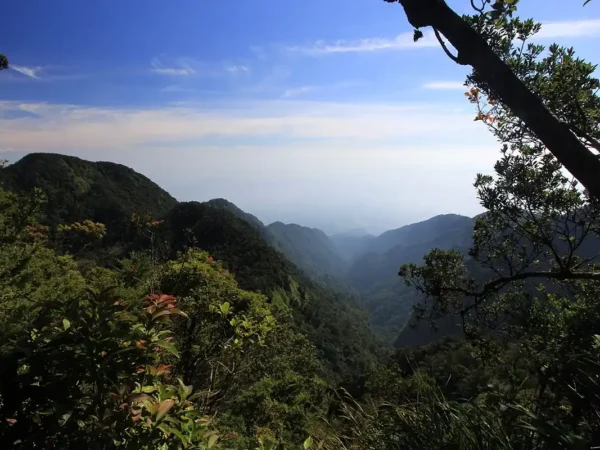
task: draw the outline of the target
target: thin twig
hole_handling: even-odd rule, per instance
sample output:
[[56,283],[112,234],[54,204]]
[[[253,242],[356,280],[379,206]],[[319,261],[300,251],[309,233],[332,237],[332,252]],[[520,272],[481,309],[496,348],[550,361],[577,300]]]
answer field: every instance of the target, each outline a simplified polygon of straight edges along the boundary
[[442,38],[438,30],[434,27],[433,29],[436,37],[442,48],[448,57],[454,61],[456,63],[460,65],[465,65],[465,63],[460,60],[458,56],[455,56],[450,52]]

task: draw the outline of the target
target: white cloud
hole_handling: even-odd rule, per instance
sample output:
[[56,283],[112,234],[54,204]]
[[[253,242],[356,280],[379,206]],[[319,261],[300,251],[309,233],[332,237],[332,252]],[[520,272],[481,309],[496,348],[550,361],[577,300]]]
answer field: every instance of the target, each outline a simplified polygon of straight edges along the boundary
[[288,51],[306,54],[314,56],[330,54],[371,52],[389,50],[406,50],[418,48],[440,46],[432,32],[426,32],[423,38],[414,43],[412,32],[400,34],[394,38],[367,38],[353,41],[347,40],[340,40],[332,42],[318,41],[312,45],[306,46],[295,46],[287,47]]
[[11,65],[10,68],[17,72],[18,72],[30,78],[37,79],[41,79],[39,75],[42,70],[42,67],[31,67],[15,65]]
[[151,61],[152,72],[162,75],[173,76],[187,76],[196,74],[196,70],[191,67],[191,60],[187,59],[182,59],[178,60],[176,66],[172,67],[168,67],[163,64],[157,57]]
[[227,71],[231,73],[246,73],[250,72],[250,68],[248,66],[242,65],[231,65],[226,68]]
[[342,81],[334,83],[319,85],[307,85],[288,88],[284,90],[281,96],[284,99],[288,99],[298,97],[308,93],[313,93],[317,92],[322,93],[330,93],[336,90],[354,88],[359,86],[363,86],[367,83],[360,81]]
[[[252,212],[271,210],[280,220],[283,206],[297,211],[303,205],[324,220],[349,220],[348,212],[377,222],[383,217],[397,225],[443,212],[478,213],[480,208],[472,186],[474,174],[490,172],[498,155],[498,145],[485,126],[472,120],[473,114],[468,105],[462,110],[454,110],[451,104],[435,103],[393,105],[382,103],[343,103],[276,100],[229,103],[187,103],[179,106],[129,109],[38,103],[0,102],[0,116],[13,118],[0,121],[3,157],[12,161],[19,153],[37,151],[73,154],[87,159],[120,162],[144,173],[180,199],[195,200],[223,197]],[[37,115],[10,114],[16,111],[27,111]],[[294,221],[305,222],[298,215]]]
[[180,93],[189,93],[196,92],[199,90],[192,88],[190,88],[175,84],[171,85],[169,85],[161,89],[161,92]]
[[466,91],[466,88],[463,82],[445,81],[436,81],[432,82],[424,83],[423,87],[427,89],[440,90],[462,90]]
[[292,98],[297,97],[312,91],[315,88],[312,86],[299,86],[301,87],[290,88],[285,90],[282,96],[284,98]]
[[[428,29],[422,39],[414,43],[412,32],[402,33],[393,38],[385,37],[375,37],[352,40],[346,40],[328,41],[320,40],[311,45],[286,47],[287,51],[314,56],[344,53],[361,53],[381,51],[389,51],[408,50],[418,48],[440,46],[432,32]],[[540,31],[535,37],[545,39],[564,37],[592,37],[600,35],[600,19],[585,19],[583,20],[544,22]]]
[[592,37],[600,35],[600,19],[590,19],[588,20],[562,21],[542,23],[542,27],[540,31],[536,36],[538,38],[548,38],[546,39],[565,37]]
[[0,132],[4,146],[22,151],[63,151],[69,149],[128,149],[156,144],[165,145],[195,145],[202,147],[205,139],[219,139],[226,148],[233,140],[243,142],[261,142],[268,146],[300,139],[335,142],[347,145],[361,143],[369,147],[392,141],[401,146],[409,142],[423,142],[424,148],[435,142],[463,142],[467,135],[471,141],[477,135],[486,140],[487,130],[472,121],[473,112],[466,110],[447,115],[448,104],[434,104],[394,105],[371,103],[341,103],[279,100],[205,106],[189,104],[178,106],[142,109],[107,108],[41,103],[24,103],[8,102],[0,103],[0,112],[12,113],[26,111],[34,113],[37,118],[27,117],[0,121]]

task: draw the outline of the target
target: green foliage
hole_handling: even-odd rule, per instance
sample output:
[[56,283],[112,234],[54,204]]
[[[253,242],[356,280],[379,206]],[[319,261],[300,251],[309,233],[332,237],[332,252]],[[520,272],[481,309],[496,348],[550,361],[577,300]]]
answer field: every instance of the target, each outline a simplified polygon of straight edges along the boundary
[[[347,294],[337,294],[312,282],[274,248],[273,236],[256,219],[225,200],[219,199],[206,203],[179,203],[146,178],[123,166],[109,163],[92,163],[71,157],[47,154],[31,154],[5,169],[2,177],[6,186],[18,192],[28,192],[36,186],[48,197],[43,209],[42,224],[47,227],[48,240],[55,249],[75,255],[80,266],[94,267],[94,263],[113,267],[119,257],[128,267],[127,279],[151,290],[161,276],[154,268],[150,277],[142,277],[133,270],[149,269],[191,248],[198,248],[208,252],[223,263],[235,277],[241,288],[266,295],[270,302],[275,298],[284,299],[274,311],[282,319],[293,323],[295,329],[309,335],[310,341],[319,347],[320,356],[330,368],[329,378],[351,382],[359,378],[372,363],[380,345],[373,337],[364,314]],[[123,261],[133,252],[138,252],[135,263]],[[102,225],[106,226],[105,236],[100,239]],[[149,248],[150,258],[141,257]]]
[[540,420],[535,413],[523,406],[490,402],[460,402],[447,400],[441,391],[429,377],[421,373],[417,373],[402,386],[404,392],[402,402],[386,402],[376,401],[362,405],[349,398],[342,404],[339,417],[345,424],[348,433],[338,434],[327,431],[321,435],[323,449],[366,449],[373,450],[414,448],[431,450],[443,448],[468,449],[582,449],[587,448],[584,440],[569,431],[558,422],[550,423]]
[[[411,377],[426,371],[460,408],[451,407],[460,431],[464,424],[475,423],[477,433],[493,430],[494,436],[482,434],[490,448],[588,448],[596,443],[600,423],[596,414],[598,401],[596,336],[600,327],[597,303],[600,281],[596,265],[600,252],[598,203],[587,196],[526,125],[502,103],[476,71],[468,80],[472,87],[467,96],[478,109],[476,120],[482,120],[503,144],[502,157],[495,165],[495,176],[478,175],[474,186],[486,211],[475,222],[472,247],[467,258],[460,252],[436,249],[426,255],[422,265],[410,264],[402,267],[401,276],[425,297],[416,307],[415,318],[437,320],[458,317],[469,341],[457,348],[437,348],[434,354],[421,353],[409,368],[400,361],[389,368],[389,372],[407,374]],[[527,42],[540,28],[534,22],[477,15],[472,23],[531,90],[541,97],[547,107],[587,145],[594,148],[598,131],[598,81],[592,78],[593,66],[575,57],[573,50],[552,45],[544,55],[544,48]],[[451,439],[461,442],[460,448],[479,448],[463,436],[450,434]],[[446,361],[462,354],[458,367],[442,369]],[[385,379],[376,381],[375,386],[391,386]],[[448,381],[443,382],[443,371],[449,371]],[[471,356],[465,359],[464,351],[468,348]],[[401,383],[393,388],[403,393]],[[425,418],[436,417],[433,410]]]
[[3,170],[2,180],[5,187],[16,192],[26,193],[35,188],[40,189],[47,198],[42,222],[53,229],[60,224],[69,224],[87,220],[104,224],[108,231],[108,242],[127,240],[131,213],[135,212],[139,214],[150,213],[155,216],[160,216],[176,204],[176,200],[147,178],[122,165],[105,162],[88,162],[75,157],[55,154],[34,154],[26,156]]
[[[327,385],[318,375],[325,372],[312,345],[288,326],[276,323],[265,296],[240,289],[232,275],[204,251],[190,250],[169,261],[156,259],[152,248],[120,261],[118,270],[78,263],[70,256],[60,256],[48,247],[47,228],[39,225],[34,215],[42,209],[43,198],[36,192],[24,199],[0,189],[0,292],[0,438],[3,448],[137,448],[144,449],[215,448],[223,443],[227,448],[249,449],[257,445],[256,437],[265,436],[278,445],[296,446],[305,439],[313,416],[324,408]],[[105,231],[102,226],[89,221],[57,227],[58,231],[86,234]],[[217,434],[213,421],[232,431]],[[154,221],[136,220],[138,226],[154,226]],[[166,289],[178,296],[161,294]]]
[[261,237],[260,231],[231,212],[200,203],[192,202],[178,204],[165,218],[166,239],[170,250],[174,254],[187,248],[200,248],[209,252],[218,260],[224,261],[228,270],[233,274],[242,289],[261,292],[281,308],[273,313],[290,321],[295,330],[307,335],[309,339],[317,348],[320,357],[330,369],[329,379],[355,384],[375,362],[375,356],[381,351],[381,347],[368,328],[368,317],[346,297],[332,292],[322,286],[312,282]]
[[140,300],[123,301],[127,291],[117,286],[98,289],[94,287],[104,278],[97,272],[87,281],[70,257],[58,256],[43,246],[45,236],[31,229],[36,226],[35,216],[22,217],[34,199],[20,199],[0,189],[3,245],[0,249],[2,298],[0,320],[0,434],[4,448],[78,448],[85,446],[92,448],[124,447],[130,448],[205,448],[214,441],[206,420],[201,421],[193,404],[192,388],[181,384],[170,384],[163,379],[169,367],[161,362],[168,358],[178,358],[178,349],[169,341],[169,317],[182,313],[175,306],[175,297],[155,294],[148,297],[143,311]]

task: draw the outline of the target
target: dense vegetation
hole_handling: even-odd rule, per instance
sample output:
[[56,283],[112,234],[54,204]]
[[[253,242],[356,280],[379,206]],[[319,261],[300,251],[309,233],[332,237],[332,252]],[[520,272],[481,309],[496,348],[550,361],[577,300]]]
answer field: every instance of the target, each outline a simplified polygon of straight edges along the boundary
[[[600,446],[600,200],[579,186],[531,126],[506,103],[486,75],[475,70],[468,80],[468,99],[476,108],[476,119],[487,125],[501,143],[502,153],[492,175],[476,175],[475,187],[486,212],[474,219],[445,215],[382,235],[327,238],[316,230],[278,224],[269,227],[225,200],[179,203],[149,180],[123,166],[55,155],[31,155],[1,171],[0,209],[0,448],[90,449],[259,449],[318,448],[335,450],[440,449],[588,449]],[[510,17],[517,2],[497,2],[489,15],[484,3],[475,16],[464,19],[519,81],[563,124],[589,149],[600,148],[600,82],[592,77],[595,67],[576,57],[572,49],[527,44],[540,25]],[[349,282],[373,297],[363,299],[381,320],[400,326],[409,315],[422,326],[435,325],[456,336],[390,352],[370,333],[367,316],[353,299],[312,279],[329,270],[338,282]],[[388,284],[388,272],[399,265],[404,286]],[[396,295],[404,302],[401,309],[391,310],[389,300]]]

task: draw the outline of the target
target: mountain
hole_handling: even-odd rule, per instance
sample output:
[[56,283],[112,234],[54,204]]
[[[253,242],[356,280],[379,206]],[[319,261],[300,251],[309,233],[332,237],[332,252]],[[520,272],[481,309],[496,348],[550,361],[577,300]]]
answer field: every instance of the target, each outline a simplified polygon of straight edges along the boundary
[[[430,227],[431,221],[422,222],[425,230],[420,230],[420,224],[410,225],[411,233],[416,238],[410,243],[403,241],[380,253],[373,249],[382,249],[381,242],[374,242],[363,255],[352,264],[347,273],[347,278],[352,281],[352,285],[361,291],[367,290],[391,277],[397,277],[398,270],[402,264],[421,262],[423,256],[432,248],[449,249],[466,249],[470,247],[473,228],[473,219],[465,218],[460,220],[460,227],[456,225],[455,218],[449,219],[455,227],[443,227],[443,220],[435,220],[439,226],[435,231]],[[422,239],[416,239],[419,235]]]
[[260,230],[230,210],[214,207],[208,203],[188,202],[178,204],[164,217],[166,228],[166,238],[172,251],[180,251],[191,245],[210,252],[216,259],[224,261],[227,267],[235,276],[240,286],[244,289],[265,293],[283,314],[290,314],[297,329],[306,334],[317,348],[320,356],[328,365],[333,375],[343,374],[346,380],[355,379],[375,361],[375,356],[383,349],[370,330],[368,315],[350,299],[339,295],[312,281],[280,252],[268,243],[262,236]]
[[412,315],[412,305],[420,298],[415,290],[405,285],[398,275],[399,268],[402,264],[422,262],[423,256],[433,248],[455,249],[466,253],[471,244],[473,228],[473,219],[467,217],[454,215],[435,216],[429,220],[386,232],[373,240],[367,252],[358,257],[350,267],[345,278],[360,294],[362,303],[370,313],[374,329],[387,339],[394,340]]
[[[363,329],[353,331],[356,337],[346,336],[344,341],[371,340],[368,322],[391,342],[410,317],[412,304],[417,300],[414,292],[403,285],[397,274],[400,264],[419,261],[430,248],[461,248],[469,243],[472,219],[455,215],[438,216],[423,222],[388,231],[376,237],[357,230],[328,237],[322,230],[278,222],[266,226],[257,218],[225,199],[219,198],[204,202],[179,203],[151,180],[125,166],[104,162],[90,162],[74,157],[52,154],[31,154],[3,170],[3,182],[9,188],[21,192],[40,187],[47,196],[46,220],[49,225],[90,219],[107,224],[109,242],[124,241],[115,254],[120,254],[133,247],[128,247],[130,214],[146,212],[165,220],[168,232],[165,238],[176,251],[192,245],[211,251],[216,258],[225,261],[244,289],[264,292],[293,315],[295,323],[324,348],[330,356],[352,354],[350,348],[341,353],[334,351],[330,343],[337,340],[341,329],[353,330],[357,325]],[[317,304],[300,301],[297,285],[302,287]],[[340,329],[340,319],[335,316],[352,318],[361,325],[346,323]],[[340,367],[355,364],[344,356],[333,366]],[[368,310],[371,319],[356,305],[359,295],[361,304]],[[314,311],[309,314],[305,309],[309,303]]]
[[369,245],[376,237],[372,235],[368,234],[343,233],[331,236],[330,239],[336,252],[348,264],[352,264],[358,256],[363,254],[367,249]]
[[473,219],[468,217],[454,214],[448,214],[444,215],[439,215],[424,221],[407,225],[397,229],[386,231],[375,239],[369,246],[368,250],[378,253],[383,253],[399,245],[415,245],[429,242],[445,234],[461,230],[472,225]]
[[281,222],[276,222],[266,226],[255,216],[242,210],[234,204],[224,199],[214,199],[205,203],[210,206],[231,212],[237,217],[243,220],[258,230],[263,239],[296,265],[306,275],[314,281],[339,293],[355,297],[356,293],[342,280],[348,264],[339,255],[330,239],[323,231],[294,224],[285,224]]
[[316,279],[320,278],[324,275],[329,275],[340,279],[344,274],[347,265],[337,252],[329,237],[322,231],[318,229],[305,227],[295,224],[285,224],[281,222],[274,222],[267,227],[284,253],[310,276]]
[[241,219],[247,222],[256,228],[260,230],[266,226],[255,216],[244,211],[231,202],[225,199],[221,198],[216,198],[218,199],[213,199],[206,202],[210,206],[230,211],[236,216]]
[[48,199],[44,209],[46,224],[69,223],[86,219],[104,223],[109,230],[109,238],[117,240],[125,234],[132,213],[148,213],[156,217],[164,214],[177,204],[177,200],[148,178],[123,165],[107,162],[91,162],[76,157],[45,153],[32,153],[2,170],[2,182],[7,189],[26,193],[35,187],[40,188]]
[[[274,236],[258,219],[223,199],[216,199],[205,203],[193,202],[180,203],[150,180],[129,168],[118,164],[89,162],[78,158],[60,155],[31,154],[2,171],[4,185],[9,189],[24,193],[38,186],[48,197],[45,213],[47,223],[53,227],[61,223],[90,219],[106,223],[109,240],[121,240],[120,253],[145,248],[138,237],[133,237],[128,228],[132,213],[150,212],[155,218],[163,220],[162,231],[157,231],[153,238],[156,254],[168,257],[192,247],[203,249],[225,265],[243,289],[260,292],[266,295],[282,319],[307,336],[316,347],[320,358],[329,369],[331,378],[341,382],[353,384],[373,364],[383,347],[370,330],[368,314],[350,299],[313,282],[292,262],[265,239],[266,234]],[[315,242],[313,251],[320,250]],[[323,237],[317,230],[314,234]]]

